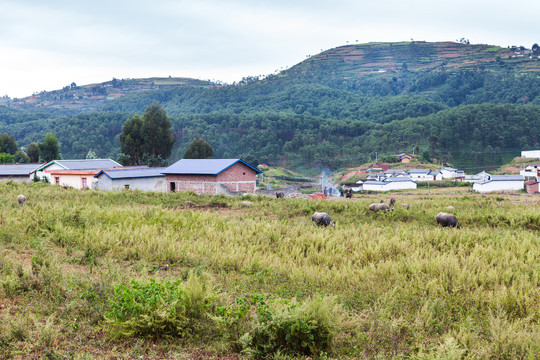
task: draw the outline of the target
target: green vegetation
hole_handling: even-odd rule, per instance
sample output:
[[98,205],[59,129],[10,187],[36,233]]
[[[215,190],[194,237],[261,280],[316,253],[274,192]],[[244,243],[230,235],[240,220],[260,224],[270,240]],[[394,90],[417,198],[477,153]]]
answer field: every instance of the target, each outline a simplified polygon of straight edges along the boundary
[[[539,305],[540,274],[538,270],[540,217],[538,199],[524,195],[475,196],[463,190],[456,195],[393,194],[398,200],[395,212],[370,214],[367,206],[379,200],[382,194],[357,196],[353,200],[331,201],[253,197],[235,198],[199,196],[189,192],[161,193],[80,191],[38,183],[23,185],[7,181],[0,184],[0,358],[165,358],[202,356],[207,357],[236,353],[245,358],[384,359],[408,358],[415,359],[451,358],[462,359],[535,359],[540,352]],[[451,204],[462,226],[462,230],[437,227],[434,216]],[[310,222],[313,211],[327,211],[337,223],[336,228],[318,228]],[[22,192],[29,200],[19,207],[16,198]],[[254,204],[248,208],[241,206],[240,201],[249,199]],[[181,206],[187,200],[195,203],[194,208]],[[398,206],[402,202],[410,203],[410,211]]]
[[141,119],[137,114],[126,121],[122,127],[122,132],[119,137],[122,153],[119,157],[123,165],[137,165],[146,164],[150,166],[163,166],[167,164],[166,160],[170,155],[174,144],[176,140],[174,135],[171,131],[171,122],[162,106],[156,102],[147,107]]
[[[117,159],[121,151],[117,136],[122,132],[122,124],[158,101],[170,117],[177,141],[171,152],[170,161],[181,159],[193,139],[204,138],[213,149],[214,158],[236,158],[243,154],[250,154],[263,163],[294,168],[337,168],[362,164],[374,159],[376,152],[386,154],[409,152],[416,147],[428,158],[436,162],[451,162],[454,166],[474,171],[488,167],[496,167],[518,155],[519,151],[539,146],[536,135],[540,119],[540,61],[536,58],[512,58],[512,49],[462,43],[430,43],[429,42],[377,43],[345,46],[325,51],[277,74],[245,78],[237,83],[225,86],[196,80],[180,79],[113,80],[92,91],[89,87],[68,86],[59,94],[46,93],[37,95],[23,104],[22,100],[12,101],[8,107],[0,107],[0,132],[11,134],[23,146],[42,139],[46,132],[53,132],[62,144],[64,158],[82,158],[90,151],[101,157]],[[104,91],[117,100],[91,102]]]

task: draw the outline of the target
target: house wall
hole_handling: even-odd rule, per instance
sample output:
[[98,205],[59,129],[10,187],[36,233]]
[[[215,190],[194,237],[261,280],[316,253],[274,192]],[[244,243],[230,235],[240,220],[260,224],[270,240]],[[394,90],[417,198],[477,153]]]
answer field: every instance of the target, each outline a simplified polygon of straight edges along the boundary
[[77,189],[82,189],[82,179],[84,176],[87,180],[87,188],[92,189],[97,179],[90,174],[86,175],[78,175],[56,174],[46,174],[50,176],[50,184],[56,184],[55,177],[59,177],[60,181],[59,185],[64,186],[68,186]]
[[533,150],[531,151],[522,151],[521,153],[521,157],[526,158],[540,158],[540,150]]
[[413,182],[408,181],[406,182],[392,182],[385,185],[379,184],[369,184],[369,182],[364,183],[363,186],[363,190],[378,191],[389,191],[396,190],[415,189],[417,188],[417,184]]
[[532,184],[527,184],[525,185],[526,189],[526,192],[530,194],[539,193],[539,183],[536,183]]
[[[52,185],[54,182],[50,180],[52,180],[50,173],[46,173],[45,170],[49,171],[50,170],[64,170],[66,169],[60,166],[55,163],[54,163],[40,171],[36,172],[37,177],[41,180],[45,177],[46,177]],[[33,179],[35,173],[31,173],[30,175],[30,179]]]
[[126,184],[129,190],[154,191],[157,192],[166,192],[166,187],[165,176],[147,177],[135,178],[115,179],[111,179],[107,176],[105,174],[101,174],[97,179],[96,188],[107,191],[116,190],[122,190],[126,189]]
[[477,183],[473,183],[473,190],[477,191],[481,193],[487,192],[502,191],[518,191],[524,189],[524,181],[491,181],[483,184]]
[[32,181],[31,178],[28,177],[28,175],[8,175],[6,176],[0,176],[0,181],[9,180],[16,182],[24,182],[28,183]]
[[222,193],[218,184],[225,186],[232,192],[250,192],[254,193],[256,190],[256,172],[250,168],[241,163],[236,163],[216,176],[212,175],[188,175],[166,174],[166,191],[171,192],[171,183],[174,182],[176,191],[193,191],[198,194],[217,194]]

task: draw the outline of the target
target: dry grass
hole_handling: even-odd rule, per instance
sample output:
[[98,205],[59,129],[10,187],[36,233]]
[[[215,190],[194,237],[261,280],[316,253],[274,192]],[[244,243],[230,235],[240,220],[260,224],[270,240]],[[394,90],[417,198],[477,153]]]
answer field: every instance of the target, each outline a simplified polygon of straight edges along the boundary
[[[537,324],[540,314],[540,275],[538,271],[540,218],[538,197],[524,195],[499,194],[491,196],[472,194],[461,188],[428,190],[392,194],[397,200],[412,205],[408,211],[398,206],[391,213],[369,213],[368,204],[389,198],[389,194],[361,195],[352,200],[322,201],[250,197],[253,207],[239,207],[240,199],[197,196],[189,193],[149,194],[134,192],[113,193],[67,190],[51,186],[0,183],[0,329],[0,356],[19,358],[135,358],[201,358],[212,354],[219,358],[238,358],[230,344],[223,340],[200,338],[157,340],[142,338],[113,341],[102,327],[112,288],[117,284],[127,284],[132,278],[141,281],[152,278],[165,281],[185,278],[192,269],[212,275],[214,289],[220,301],[226,304],[254,293],[278,301],[302,301],[321,295],[336,296],[343,312],[334,343],[328,354],[315,354],[315,358],[496,358],[500,359],[535,358],[539,354],[540,334]],[[463,226],[462,230],[438,228],[433,217],[450,205]],[[310,222],[313,211],[327,211],[338,224],[335,228],[317,228]],[[28,203],[20,208],[15,202],[19,192],[27,195]],[[197,204],[192,209],[182,206],[187,199]]]

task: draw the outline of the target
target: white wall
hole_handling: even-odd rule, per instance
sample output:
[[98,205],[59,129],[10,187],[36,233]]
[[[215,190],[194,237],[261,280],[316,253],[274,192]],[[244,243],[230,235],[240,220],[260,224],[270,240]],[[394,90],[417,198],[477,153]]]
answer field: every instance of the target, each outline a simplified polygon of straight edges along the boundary
[[521,157],[526,158],[540,158],[540,150],[532,150],[530,151],[522,151],[521,153]]
[[492,181],[485,183],[473,183],[473,190],[477,191],[481,193],[499,191],[518,191],[524,189],[524,181]]
[[118,179],[111,179],[105,175],[101,174],[98,179],[97,188],[101,190],[124,190],[126,185],[128,185],[130,190],[139,190],[146,191],[165,192],[166,188],[165,176],[155,177],[134,178]]

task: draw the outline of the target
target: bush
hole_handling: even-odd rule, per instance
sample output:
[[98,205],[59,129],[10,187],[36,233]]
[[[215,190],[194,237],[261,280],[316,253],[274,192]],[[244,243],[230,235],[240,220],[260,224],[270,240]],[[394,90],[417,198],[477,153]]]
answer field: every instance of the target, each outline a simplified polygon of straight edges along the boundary
[[128,285],[119,285],[114,288],[113,298],[110,302],[110,310],[105,314],[107,323],[111,325],[110,330],[111,334],[118,337],[129,336],[184,337],[190,334],[202,331],[205,327],[205,322],[208,318],[207,314],[213,307],[215,298],[206,280],[191,273],[187,281],[183,283],[179,280],[171,282],[157,282],[152,278],[148,284],[142,284],[134,280]]
[[313,355],[328,350],[331,346],[338,322],[334,298],[320,298],[309,300],[301,304],[295,302],[289,303],[274,303],[272,308],[262,302],[258,304],[257,311],[259,315],[258,323],[250,333],[244,335],[241,340],[245,352],[256,357],[267,357],[273,354],[302,355]]

